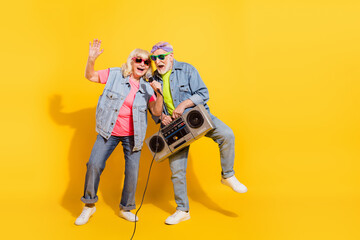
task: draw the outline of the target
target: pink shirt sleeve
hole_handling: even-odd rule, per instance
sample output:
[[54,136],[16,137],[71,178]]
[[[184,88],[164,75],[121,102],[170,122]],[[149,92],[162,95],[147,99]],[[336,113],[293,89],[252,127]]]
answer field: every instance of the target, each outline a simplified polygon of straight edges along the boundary
[[156,97],[154,93],[149,100],[149,103],[155,101],[156,99]]
[[105,84],[106,84],[107,80],[108,80],[109,72],[110,69],[108,68],[109,69],[101,70],[97,71],[99,75],[100,81],[100,83]]

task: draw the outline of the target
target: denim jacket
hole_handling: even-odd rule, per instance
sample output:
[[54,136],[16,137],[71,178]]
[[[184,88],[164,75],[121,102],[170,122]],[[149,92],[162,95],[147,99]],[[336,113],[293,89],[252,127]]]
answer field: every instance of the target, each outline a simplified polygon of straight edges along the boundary
[[[119,114],[119,111],[131,89],[129,81],[129,77],[124,78],[122,74],[121,68],[110,68],[108,79],[103,92],[98,101],[96,112],[96,131],[102,136],[109,140]],[[140,80],[139,89],[135,96],[133,104],[134,142],[134,146],[133,151],[137,151],[141,150],[147,127],[147,106],[150,99],[154,92],[149,83],[147,83],[142,77]]]
[[[175,108],[182,102],[189,99],[196,105],[203,104],[211,116],[210,111],[208,105],[206,104],[209,99],[209,94],[208,90],[206,86],[202,80],[197,70],[191,65],[183,62],[179,62],[174,59],[172,71],[170,77],[170,88],[171,94]],[[160,74],[156,70],[154,73],[154,79],[164,85]],[[165,104],[163,110],[164,114],[168,114]],[[187,108],[189,109],[185,109],[184,113],[190,110],[192,108]],[[157,121],[157,117],[153,117],[154,120]]]

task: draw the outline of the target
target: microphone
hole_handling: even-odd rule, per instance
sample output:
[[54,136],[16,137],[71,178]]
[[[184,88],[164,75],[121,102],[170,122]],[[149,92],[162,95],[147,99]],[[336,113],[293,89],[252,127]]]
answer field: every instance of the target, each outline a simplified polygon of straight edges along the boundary
[[[146,79],[147,78],[149,83],[153,82],[154,80],[153,75],[152,77],[151,73],[147,73],[146,75]],[[163,96],[160,90],[161,89],[157,89],[157,91],[156,92],[162,96]]]

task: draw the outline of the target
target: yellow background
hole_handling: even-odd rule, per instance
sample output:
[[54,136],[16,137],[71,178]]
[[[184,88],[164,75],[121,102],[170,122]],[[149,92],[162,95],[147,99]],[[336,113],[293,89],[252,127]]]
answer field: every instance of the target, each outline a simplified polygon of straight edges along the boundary
[[[157,41],[169,41],[174,47],[175,59],[193,64],[198,69],[210,92],[209,106],[212,112],[232,128],[236,136],[236,175],[250,190],[245,194],[237,194],[220,184],[220,166],[217,146],[211,139],[203,138],[191,146],[188,168],[188,188],[192,220],[173,226],[167,226],[162,222],[174,211],[175,206],[168,162],[154,164],[144,205],[140,212],[135,239],[359,239],[360,191],[359,187],[360,103],[359,65],[360,41],[360,2],[355,0],[308,0],[178,1],[69,1],[8,1],[2,4],[1,21],[1,144],[1,166],[0,235],[2,239],[130,239],[134,225],[121,219],[117,215],[123,179],[124,163],[121,147],[112,155],[102,176],[96,213],[87,225],[78,227],[73,224],[82,207],[81,199],[87,162],[96,136],[94,117],[98,97],[104,86],[90,82],[83,78],[89,43],[95,37],[102,39],[105,51],[96,63],[96,69],[120,66],[134,48],[150,49]],[[142,156],[139,181],[136,199],[139,206],[151,158],[149,151],[145,146]],[[159,128],[150,121],[147,137]]]

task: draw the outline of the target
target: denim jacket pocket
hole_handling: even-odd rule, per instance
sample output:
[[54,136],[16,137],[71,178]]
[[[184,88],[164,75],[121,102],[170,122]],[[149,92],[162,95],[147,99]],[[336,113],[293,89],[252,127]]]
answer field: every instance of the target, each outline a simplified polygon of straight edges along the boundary
[[119,99],[119,94],[111,91],[107,91],[106,94],[106,98],[104,99],[104,103],[106,107],[106,108],[110,108],[115,106],[117,104],[113,104]]
[[189,85],[181,85],[179,88],[180,91],[183,92],[190,92],[190,90]]
[[179,90],[181,99],[179,100],[183,101],[191,97],[191,91],[189,85],[180,85]]
[[109,91],[107,91],[106,95],[108,99],[113,100],[117,100],[119,98],[119,94],[115,92]]

